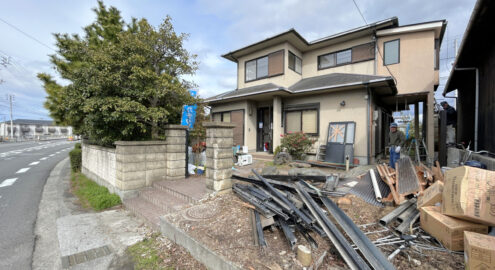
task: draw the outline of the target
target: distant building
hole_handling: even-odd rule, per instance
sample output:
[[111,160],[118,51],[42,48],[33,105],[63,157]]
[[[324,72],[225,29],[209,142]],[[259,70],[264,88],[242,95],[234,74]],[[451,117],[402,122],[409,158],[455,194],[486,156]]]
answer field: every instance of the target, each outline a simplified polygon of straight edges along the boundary
[[[68,126],[59,126],[55,125],[53,121],[45,120],[17,119],[14,119],[13,122],[13,140],[47,139],[67,138],[73,135],[72,131],[72,127]],[[10,121],[0,123],[0,140],[8,140],[11,136],[11,125]]]

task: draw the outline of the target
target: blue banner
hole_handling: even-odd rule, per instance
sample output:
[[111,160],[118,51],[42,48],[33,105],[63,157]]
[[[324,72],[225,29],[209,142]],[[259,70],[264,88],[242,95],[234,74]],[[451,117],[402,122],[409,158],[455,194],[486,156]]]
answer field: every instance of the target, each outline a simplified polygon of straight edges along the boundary
[[[184,125],[189,127],[191,130],[194,126],[196,115],[197,105],[195,104],[193,105],[184,105],[183,108],[182,114],[181,125]],[[190,93],[192,97],[196,97],[198,91],[194,90],[189,90]]]

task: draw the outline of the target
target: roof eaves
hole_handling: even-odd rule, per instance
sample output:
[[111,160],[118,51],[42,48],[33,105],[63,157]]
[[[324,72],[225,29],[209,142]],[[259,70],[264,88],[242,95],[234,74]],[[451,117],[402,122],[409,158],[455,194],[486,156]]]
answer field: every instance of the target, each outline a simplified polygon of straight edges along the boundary
[[[213,102],[225,100],[242,97],[260,94],[268,93],[278,91],[285,91],[289,93],[291,93],[291,91],[284,87],[278,87],[270,89],[257,91],[255,92],[251,92],[243,94],[233,96],[226,98],[218,98],[210,100],[207,100],[207,102]],[[232,92],[231,90],[229,93]]]
[[[384,77],[386,78],[372,79],[374,80],[356,82],[350,83],[341,84],[328,86],[324,86],[311,88],[299,90],[290,90],[293,94],[308,92],[312,91],[316,91],[330,89],[346,87],[352,86],[363,85],[385,81],[393,81],[392,77]],[[395,87],[394,86],[395,92],[397,91]]]
[[387,19],[362,26],[355,28],[342,32],[315,40],[310,42],[309,44],[312,45],[329,40],[339,37],[354,33],[360,31],[370,28],[371,28],[384,24],[391,22],[393,27],[397,27],[398,25],[398,18],[396,17],[392,17]]

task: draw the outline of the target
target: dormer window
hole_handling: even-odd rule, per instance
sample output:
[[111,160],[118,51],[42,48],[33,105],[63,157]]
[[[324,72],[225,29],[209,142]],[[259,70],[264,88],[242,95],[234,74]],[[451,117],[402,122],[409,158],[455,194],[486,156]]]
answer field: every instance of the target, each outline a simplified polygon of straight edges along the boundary
[[284,52],[285,51],[281,50],[276,52],[251,60],[245,62],[245,81],[247,82],[266,78],[283,74]]

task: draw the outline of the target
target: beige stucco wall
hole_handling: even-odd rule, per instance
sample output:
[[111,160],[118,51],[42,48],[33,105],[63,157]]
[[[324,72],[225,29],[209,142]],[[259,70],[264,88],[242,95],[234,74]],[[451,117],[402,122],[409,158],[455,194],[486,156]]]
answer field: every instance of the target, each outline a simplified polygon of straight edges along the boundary
[[[352,121],[356,122],[356,127],[354,151],[355,157],[360,159],[361,164],[365,164],[367,153],[366,112],[367,108],[366,91],[365,89],[355,89],[323,94],[316,94],[304,97],[293,97],[283,99],[284,106],[309,103],[320,103],[319,124],[319,136],[318,141],[324,145],[328,134],[328,122]],[[346,105],[341,107],[340,102],[345,101]],[[280,134],[273,134],[274,137],[280,137]],[[283,133],[284,128],[280,129]],[[275,148],[277,145],[273,144]]]
[[245,113],[244,114],[244,145],[248,146],[249,152],[256,152],[256,112],[257,114],[256,108],[256,104],[251,101],[244,100],[237,102],[231,102],[222,104],[218,104],[212,105],[211,113],[220,112],[226,111],[239,110],[243,109]]
[[384,66],[381,57],[378,57],[377,66],[377,75],[390,76],[387,67],[396,79],[397,83],[398,94],[410,93],[428,91],[433,91],[433,86],[435,81],[435,77],[439,73],[434,71],[434,31],[420,32],[378,37],[378,48],[383,56],[383,43],[391,40],[400,39],[400,49],[399,64]]
[[318,70],[318,56],[325,54],[334,52],[350,48],[359,45],[371,42],[371,34],[370,37],[365,37],[359,38],[318,49],[303,53],[303,78],[329,74],[334,73],[346,73],[365,74],[374,75],[374,60],[367,61],[358,63],[345,65],[326,69]]
[[[290,49],[295,55],[301,56],[300,52],[288,43],[284,43],[250,54],[243,56],[238,59],[238,89],[243,88],[269,83],[273,83],[280,86],[288,87],[296,82],[302,78],[302,76],[288,68],[288,50]],[[245,83],[245,62],[267,55],[271,53],[279,51],[280,50],[284,50],[284,74],[262,79],[249,82]]]

